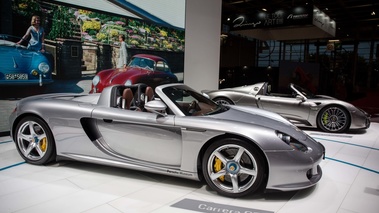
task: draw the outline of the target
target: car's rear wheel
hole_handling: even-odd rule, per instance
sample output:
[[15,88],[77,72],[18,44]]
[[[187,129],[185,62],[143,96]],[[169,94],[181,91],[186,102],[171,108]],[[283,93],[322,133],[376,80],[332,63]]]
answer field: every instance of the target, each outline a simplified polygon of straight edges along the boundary
[[230,99],[222,97],[218,97],[220,98],[216,98],[212,100],[218,104],[225,105],[234,105],[234,104]]
[[33,116],[29,116],[22,119],[18,124],[16,128],[15,135],[15,140],[18,151],[24,160],[29,163],[34,164],[45,164],[53,160],[56,154],[55,151],[55,144],[54,139],[50,130],[46,123],[42,119]]
[[317,124],[320,129],[326,132],[333,132],[337,133],[344,132],[348,130],[350,126],[350,117],[348,113],[344,108],[337,106],[330,106],[323,108],[319,113],[317,119]]
[[239,197],[256,192],[260,187],[263,182],[265,171],[264,161],[262,155],[250,144],[245,141],[234,138],[227,138],[215,142],[206,149],[202,163],[202,168],[205,179],[209,186],[223,196],[234,197]]

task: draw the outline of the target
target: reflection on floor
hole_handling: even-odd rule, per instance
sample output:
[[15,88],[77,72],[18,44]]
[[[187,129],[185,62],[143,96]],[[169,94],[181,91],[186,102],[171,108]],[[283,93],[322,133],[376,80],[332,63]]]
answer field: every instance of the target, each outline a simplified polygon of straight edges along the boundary
[[[116,213],[125,212],[215,212],[223,210],[228,213],[242,209],[249,209],[258,212],[272,212],[285,213],[289,212],[326,213],[379,212],[379,123],[373,123],[367,131],[344,134],[330,134],[307,130],[305,131],[326,147],[326,160],[322,161],[323,179],[314,187],[302,191],[270,193],[255,195],[237,199],[226,198],[218,195],[207,186],[199,182],[123,169],[76,162],[68,162],[58,163],[46,166],[38,166],[26,164],[18,154],[14,144],[8,136],[0,138],[0,212],[98,212]],[[207,203],[193,206],[193,211],[171,206],[184,200],[189,201],[197,201]],[[216,209],[221,205],[223,209]]]

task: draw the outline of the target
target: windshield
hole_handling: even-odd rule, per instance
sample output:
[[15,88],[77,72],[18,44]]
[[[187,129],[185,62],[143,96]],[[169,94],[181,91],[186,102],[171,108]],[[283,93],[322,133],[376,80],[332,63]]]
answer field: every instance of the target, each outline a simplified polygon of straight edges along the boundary
[[162,90],[167,97],[187,116],[198,116],[214,114],[222,112],[228,109],[221,105],[216,104],[216,103],[195,91],[183,85],[182,86],[168,87]]
[[155,62],[152,60],[146,58],[142,58],[137,57],[133,58],[129,64],[130,67],[139,67],[145,69],[149,69],[147,70],[153,71],[155,66]]
[[298,91],[304,96],[308,99],[316,98],[315,97],[315,95],[308,90],[297,85],[292,84],[292,87],[296,89]]

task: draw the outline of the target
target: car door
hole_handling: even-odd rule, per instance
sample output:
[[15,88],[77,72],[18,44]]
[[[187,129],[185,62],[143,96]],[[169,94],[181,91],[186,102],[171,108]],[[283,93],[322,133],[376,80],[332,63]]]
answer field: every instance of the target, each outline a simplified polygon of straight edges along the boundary
[[290,120],[304,121],[308,119],[310,110],[309,104],[307,102],[297,98],[291,97],[272,96],[266,95],[257,95],[256,98],[257,99],[259,108],[261,108],[270,111],[275,112]]
[[109,154],[115,153],[115,156],[120,156],[131,160],[135,160],[139,162],[144,162],[169,166],[179,166],[181,162],[182,146],[182,142],[181,129],[174,126],[174,120],[175,116],[171,115],[164,117],[159,116],[154,113],[128,110],[116,108],[106,108],[103,107],[94,109],[92,117],[97,120],[97,127],[104,140],[109,148]]

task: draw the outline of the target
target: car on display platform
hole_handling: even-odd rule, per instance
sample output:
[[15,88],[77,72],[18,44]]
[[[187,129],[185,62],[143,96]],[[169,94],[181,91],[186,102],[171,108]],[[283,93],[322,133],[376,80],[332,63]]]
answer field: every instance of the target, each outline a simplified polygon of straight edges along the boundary
[[144,83],[154,88],[159,85],[170,83],[177,83],[178,79],[176,75],[172,73],[170,68],[166,60],[161,57],[153,55],[145,54],[138,54],[134,55],[126,68],[117,68],[113,69],[103,70],[96,74],[92,82],[90,93],[101,93],[105,87],[118,84],[129,85],[140,83]]
[[49,94],[28,97],[19,101],[10,117],[10,132],[19,153],[26,162],[33,164],[44,164],[56,160],[75,160],[168,175],[195,180],[205,180],[209,186],[219,194],[230,197],[238,197],[268,189],[285,191],[304,189],[314,185],[322,178],[322,171],[319,164],[325,157],[325,147],[284,118],[275,113],[251,107],[219,105],[184,84],[176,83],[157,86],[154,93],[152,88],[143,84],[129,85],[115,85],[105,88],[102,93],[88,94],[69,94],[65,93]]
[[44,53],[29,50],[24,46],[17,44],[20,38],[8,35],[0,34],[0,85],[41,85],[48,84],[53,82],[52,77],[52,55],[46,52]]
[[312,127],[318,128],[326,132],[337,133],[346,132],[352,129],[367,129],[370,125],[370,115],[364,111],[351,104],[334,98],[329,96],[321,95],[316,95],[301,87],[291,83],[288,87],[290,92],[284,93],[273,93],[271,90],[271,85],[267,82],[256,83],[256,84],[231,88],[227,88],[219,90],[203,90],[202,92],[217,103],[225,105],[232,105],[251,106],[278,113],[289,120],[297,126]]

